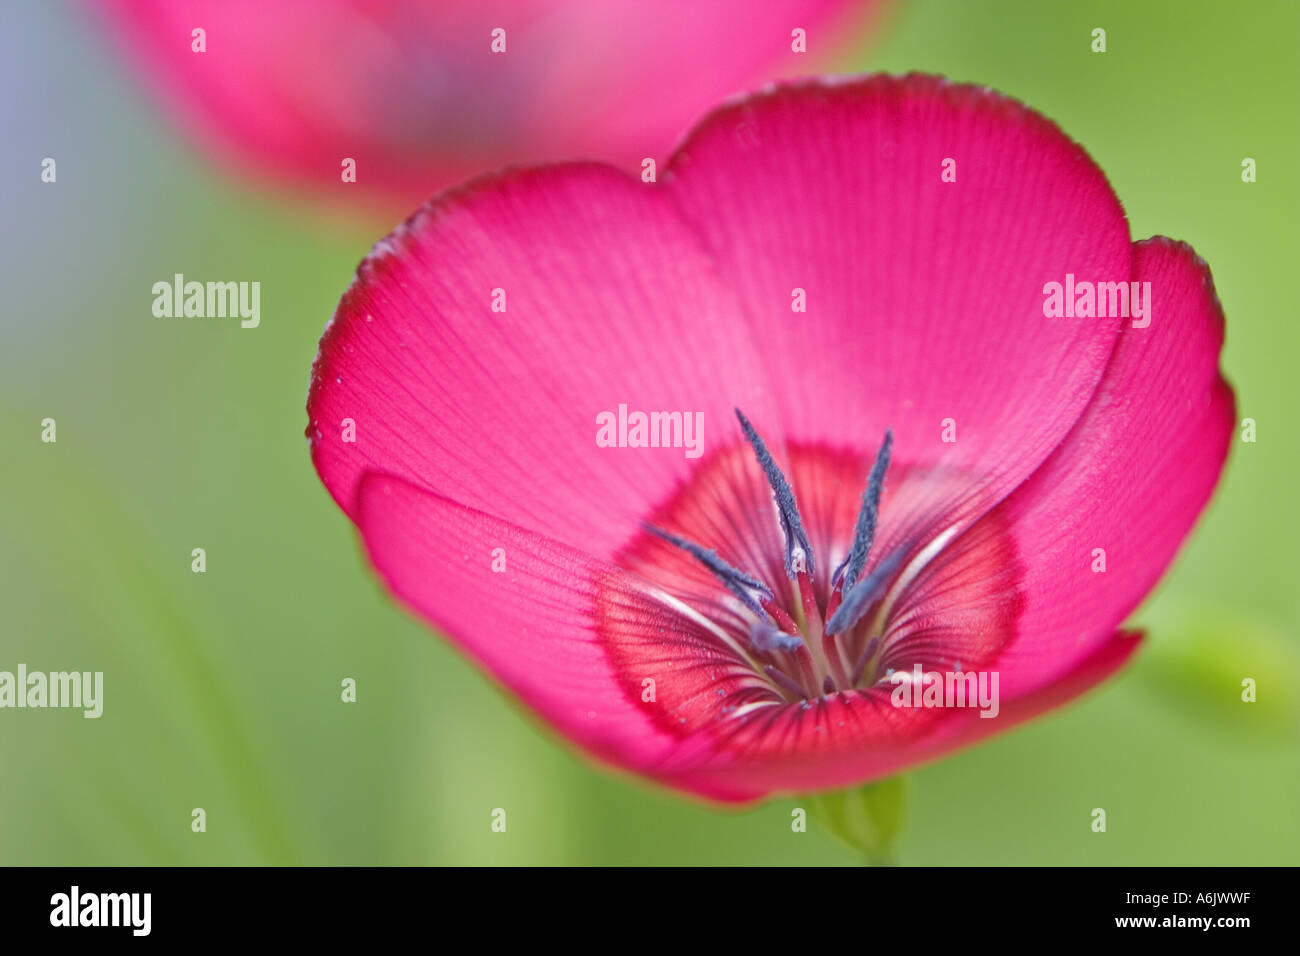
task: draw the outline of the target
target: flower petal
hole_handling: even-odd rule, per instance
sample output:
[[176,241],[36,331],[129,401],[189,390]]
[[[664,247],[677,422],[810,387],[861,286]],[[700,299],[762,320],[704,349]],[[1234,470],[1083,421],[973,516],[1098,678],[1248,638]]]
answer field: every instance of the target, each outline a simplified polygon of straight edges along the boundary
[[746,800],[777,793],[796,794],[865,783],[920,765],[1012,728],[1075,699],[1117,672],[1141,644],[1140,634],[1119,631],[1076,662],[1052,684],[1014,700],[1001,700],[996,717],[981,717],[975,708],[920,709],[891,707],[887,693],[839,695],[814,703],[805,710],[793,709],[762,728],[766,739],[779,745],[766,747],[757,760],[741,747],[715,752],[712,740],[702,734],[680,744],[660,769],[660,776],[679,787],[713,795],[715,799]]
[[[1022,573],[1016,592],[1021,606],[1010,643],[996,665],[1003,673],[1003,692],[1012,697],[1047,685],[1094,651],[1157,583],[1208,501],[1223,467],[1235,416],[1234,395],[1217,368],[1223,337],[1223,317],[1207,266],[1188,245],[1158,237],[1134,244],[1134,280],[1151,283],[1151,326],[1137,329],[1127,322],[1098,393],[1071,434],[1035,475],[967,534],[972,538],[1011,530]],[[1095,548],[1105,550],[1105,573],[1094,572]],[[954,606],[961,601],[960,592],[949,592]],[[926,592],[926,582],[917,582],[918,593]]]
[[[986,89],[950,84],[938,77],[916,75],[786,84],[716,111],[697,128],[673,159],[664,181],[685,215],[700,230],[755,327],[788,438],[873,450],[888,426],[895,434],[894,457],[899,465],[943,466],[975,477],[965,492],[970,515],[989,507],[1033,471],[1068,432],[1098,383],[1118,332],[1118,320],[1066,322],[1044,318],[1044,285],[1068,274],[1123,282],[1130,274],[1129,238],[1125,216],[1105,177],[1084,151],[1041,115]],[[794,289],[805,290],[807,313],[792,312]],[[956,442],[941,440],[944,419],[955,421]],[[956,182],[942,181],[943,163],[956,161]]]
[[[597,447],[598,414],[679,411],[683,446],[690,437],[683,426],[702,422],[701,452],[738,438],[732,406],[741,404],[779,446],[766,379],[734,299],[716,283],[709,261],[659,191],[605,166],[591,164],[525,169],[475,182],[430,204],[366,258],[321,342],[308,398],[313,460],[326,486],[344,511],[355,517],[357,482],[366,469],[394,473],[460,502],[602,557],[636,533],[651,509],[690,475],[697,460],[686,447]],[[504,296],[505,311],[493,311],[494,289]],[[347,441],[346,420],[355,423],[355,442]]]
[[[975,711],[895,708],[886,689],[837,695],[805,705],[757,706],[740,714],[717,711],[723,701],[735,702],[753,679],[730,655],[719,652],[701,626],[651,597],[643,579],[555,542],[438,496],[392,476],[370,473],[360,483],[358,523],[370,560],[392,593],[456,644],[562,734],[601,760],[713,800],[745,802],[768,794],[843,786],[891,773],[1007,727],[1075,694],[1111,672],[1137,641],[1102,650],[1076,672],[1086,680],[1066,679],[1034,701],[1019,702],[992,719],[977,718]],[[655,693],[646,698],[645,673],[656,674]]]
[[[1146,329],[1126,324],[1096,396],[1066,440],[1026,483],[945,549],[907,589],[900,617],[923,637],[904,641],[897,654],[960,660],[999,673],[1001,712],[996,719],[979,718],[973,711],[942,711],[939,719],[907,721],[911,711],[864,720],[864,698],[831,698],[802,713],[784,715],[790,726],[765,726],[763,760],[746,759],[755,748],[739,737],[734,752],[707,757],[714,743],[704,737],[680,744],[665,772],[679,767],[692,784],[761,791],[815,789],[874,779],[940,755],[1054,707],[1112,674],[1140,643],[1115,629],[1162,575],[1217,484],[1235,419],[1233,395],[1218,371],[1224,321],[1207,267],[1187,245],[1158,237],[1132,245],[1134,281],[1151,282],[1152,321]],[[1092,572],[1093,547],[1107,549],[1107,572]],[[989,556],[1004,551],[1007,573],[990,573]],[[984,613],[1000,623],[963,629],[962,622]],[[1006,641],[1006,647],[992,658],[990,640]]]
[[[728,655],[716,651],[701,626],[649,597],[644,583],[631,574],[564,545],[433,494],[399,478],[371,472],[360,483],[357,520],[369,558],[392,594],[448,637],[559,732],[605,762],[652,775],[683,733],[675,727],[747,680]],[[659,686],[646,702],[646,686],[638,673],[618,670],[613,663],[619,653],[656,661]],[[723,795],[703,784],[695,789],[706,797]]]
[[[334,196],[370,195],[411,207],[439,189],[503,164],[590,156],[633,166],[647,156],[660,158],[693,120],[718,99],[763,77],[805,69],[807,57],[790,52],[788,36],[795,25],[809,31],[809,55],[820,59],[832,52],[832,37],[852,22],[869,26],[880,5],[876,0],[794,0],[777,5],[743,0],[692,0],[689,27],[656,4],[620,4],[570,0],[524,3],[513,0],[290,0],[97,0],[110,26],[122,35],[134,63],[147,70],[180,119],[243,164]],[[357,160],[357,179],[340,191],[340,161],[346,156]],[[191,52],[191,29],[206,29],[206,52]],[[505,30],[506,52],[493,53],[493,30]]]

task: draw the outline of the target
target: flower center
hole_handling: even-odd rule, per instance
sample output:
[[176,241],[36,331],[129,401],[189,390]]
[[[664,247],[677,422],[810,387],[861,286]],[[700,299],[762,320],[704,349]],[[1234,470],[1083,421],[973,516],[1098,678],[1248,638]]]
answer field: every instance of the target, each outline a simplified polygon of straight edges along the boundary
[[873,464],[859,510],[849,551],[829,575],[829,586],[819,593],[813,582],[818,563],[790,484],[752,424],[737,410],[740,425],[771,490],[782,539],[784,581],[770,588],[758,577],[732,566],[715,552],[679,535],[649,525],[649,531],[692,556],[728,589],[746,613],[742,640],[732,642],[757,674],[766,678],[774,691],[788,701],[806,700],[876,683],[888,600],[896,589],[888,588],[902,564],[903,550],[899,548],[877,563],[873,572],[863,577],[878,525],[880,501],[892,448],[892,435],[888,432]]
[[[623,563],[654,582],[666,585],[656,598],[690,620],[747,671],[746,691],[763,691],[771,702],[798,702],[871,686],[884,678],[890,611],[907,585],[946,542],[943,535],[919,551],[910,541],[895,541],[883,555],[874,555],[883,489],[892,451],[892,435],[887,433],[871,467],[847,544],[844,535],[848,521],[842,507],[815,508],[816,527],[806,528],[789,481],[752,425],[737,411],[751,461],[757,459],[767,488],[757,487],[741,445],[713,467],[721,472],[714,480],[736,497],[739,507],[716,507],[726,492],[714,491],[714,508],[690,495],[660,512],[647,527],[648,536],[626,554]],[[827,463],[825,457],[791,453],[794,472],[802,487],[832,490],[836,506],[845,500],[840,491],[851,478],[842,459]],[[690,531],[731,542],[725,556],[687,535]],[[720,601],[717,584],[723,585],[725,596]]]
[[788,727],[781,714],[818,708],[815,725],[826,731],[852,722],[887,741],[903,721],[924,721],[923,715],[896,712],[889,701],[897,671],[974,670],[990,662],[1014,635],[1023,572],[1009,528],[994,516],[961,533],[951,516],[979,477],[950,467],[891,463],[893,441],[888,432],[874,459],[821,445],[787,444],[784,474],[753,427],[739,415],[744,439],[705,458],[689,481],[650,514],[643,531],[615,555],[614,562],[638,578],[655,611],[636,610],[623,599],[619,584],[603,585],[596,605],[604,648],[627,691],[663,726],[683,735],[707,728],[730,739],[746,734],[754,747],[782,749],[792,740],[761,728]]

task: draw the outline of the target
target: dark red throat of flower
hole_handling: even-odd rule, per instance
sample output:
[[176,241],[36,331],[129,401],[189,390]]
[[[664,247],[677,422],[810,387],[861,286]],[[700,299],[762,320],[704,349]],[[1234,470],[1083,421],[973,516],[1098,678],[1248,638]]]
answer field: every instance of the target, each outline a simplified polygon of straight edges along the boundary
[[740,649],[757,674],[763,675],[781,696],[793,703],[877,683],[886,595],[899,570],[906,551],[901,547],[877,562],[871,573],[863,577],[876,533],[885,474],[889,466],[893,434],[887,431],[870,471],[847,556],[830,575],[830,589],[821,600],[813,580],[820,570],[804,527],[791,485],[776,463],[766,445],[747,418],[737,409],[739,423],[771,488],[784,544],[784,569],[790,585],[788,594],[775,594],[759,577],[730,565],[714,551],[660,528],[647,525],[647,530],[692,555],[730,591],[751,614],[747,646]]

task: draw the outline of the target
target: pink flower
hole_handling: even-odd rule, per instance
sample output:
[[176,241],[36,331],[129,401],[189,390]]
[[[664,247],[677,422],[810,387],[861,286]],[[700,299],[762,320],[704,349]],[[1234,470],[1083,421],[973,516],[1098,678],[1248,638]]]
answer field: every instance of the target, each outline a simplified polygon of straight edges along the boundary
[[[1118,670],[1140,641],[1117,628],[1160,578],[1212,492],[1226,455],[1235,402],[1217,367],[1224,322],[1207,267],[1188,246],[1161,237],[1132,243],[1122,208],[1096,164],[1049,120],[994,92],[916,75],[790,84],[720,108],[695,129],[654,186],[597,163],[522,169],[473,181],[422,208],[363,261],[319,347],[308,399],[311,457],[328,491],[354,522],[385,585],[568,738],[603,760],[692,793],[729,801],[861,783],[932,758],[1062,704]],[[999,712],[989,720],[972,707],[896,707],[894,675],[923,671],[999,674]],[[685,413],[652,420],[660,447],[649,447],[637,411]],[[1071,315],[1055,315],[1051,283],[1070,284]]]
[[[129,52],[185,122],[226,158],[289,183],[339,192],[344,158],[356,161],[356,181],[345,195],[400,204],[401,212],[469,176],[510,163],[594,156],[634,169],[646,156],[661,160],[689,124],[713,103],[767,77],[803,73],[856,41],[878,16],[881,0],[692,0],[680,3],[616,3],[587,0],[437,0],[98,0]],[[805,31],[806,55],[793,51],[795,29]],[[202,30],[203,52],[195,52],[195,30]]]

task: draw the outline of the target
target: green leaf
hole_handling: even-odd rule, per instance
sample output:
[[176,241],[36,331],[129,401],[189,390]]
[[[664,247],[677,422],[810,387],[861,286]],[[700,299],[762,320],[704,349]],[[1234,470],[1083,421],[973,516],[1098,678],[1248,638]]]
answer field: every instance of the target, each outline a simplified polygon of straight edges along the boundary
[[909,788],[908,778],[901,775],[853,789],[810,795],[804,798],[810,812],[827,830],[862,854],[869,865],[887,865],[895,862],[895,847],[904,825],[907,793]]

